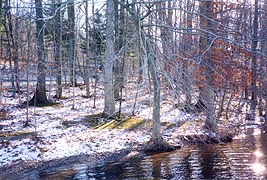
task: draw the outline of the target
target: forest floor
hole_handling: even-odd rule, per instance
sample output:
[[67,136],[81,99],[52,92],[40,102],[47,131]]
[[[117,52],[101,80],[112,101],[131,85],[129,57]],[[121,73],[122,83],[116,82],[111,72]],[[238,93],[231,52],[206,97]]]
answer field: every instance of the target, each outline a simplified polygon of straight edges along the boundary
[[[152,95],[149,89],[135,84],[129,84],[123,92],[123,100],[121,106],[121,118],[113,120],[106,119],[99,116],[104,109],[103,89],[99,88],[96,92],[96,103],[93,109],[93,97],[89,98],[84,98],[85,90],[83,86],[73,88],[68,86],[64,87],[63,99],[59,100],[56,105],[44,107],[29,107],[28,109],[22,104],[26,99],[26,92],[18,94],[14,98],[9,91],[2,91],[1,95],[0,118],[0,178],[8,176],[8,174],[31,168],[35,168],[44,169],[50,166],[81,162],[88,163],[95,163],[112,159],[130,156],[147,142],[151,139],[152,111]],[[206,142],[203,135],[210,133],[203,129],[204,121],[205,117],[204,113],[187,113],[176,107],[177,101],[171,91],[163,91],[161,102],[161,114],[162,136],[167,143],[177,146],[182,146],[188,142],[196,142],[199,140]],[[242,124],[239,117],[235,116],[226,122],[220,121],[218,125],[218,134],[232,133],[236,130],[235,126]],[[119,102],[116,102],[116,109],[119,109]],[[25,126],[28,117],[29,122],[29,126]],[[202,137],[199,139],[193,139],[196,137]]]

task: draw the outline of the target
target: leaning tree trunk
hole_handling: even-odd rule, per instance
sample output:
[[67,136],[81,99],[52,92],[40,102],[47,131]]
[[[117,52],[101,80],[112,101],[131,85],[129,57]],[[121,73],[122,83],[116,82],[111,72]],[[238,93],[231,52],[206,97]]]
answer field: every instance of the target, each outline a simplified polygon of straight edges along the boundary
[[[140,39],[139,37],[140,42],[143,42],[144,47],[141,48],[145,51],[142,52],[147,56],[149,66],[149,70],[151,77],[153,85],[153,122],[152,135],[151,139],[148,143],[148,145],[145,149],[145,150],[150,151],[165,151],[174,150],[174,147],[166,143],[163,139],[161,135],[160,113],[160,80],[159,73],[157,70],[156,61],[156,57],[152,46],[150,42],[149,36],[148,36],[142,31],[141,30],[140,22],[141,20],[139,15],[136,10],[134,2],[132,6],[133,7],[127,6],[125,6],[125,4],[121,1],[116,0],[116,2],[120,3],[122,5],[129,11],[134,21],[136,27],[139,32],[140,30]],[[111,1],[113,0],[108,0]]]
[[149,41],[148,39],[146,43],[147,45],[148,51],[147,53],[148,57],[149,71],[153,85],[153,112],[152,117],[153,121],[152,130],[152,136],[147,148],[145,149],[148,151],[152,151],[157,152],[174,150],[175,148],[164,141],[161,135],[160,111],[160,79],[156,64],[156,58],[153,50]]
[[41,106],[49,105],[50,104],[48,100],[46,95],[46,91],[45,78],[46,78],[45,71],[46,70],[45,63],[45,55],[44,50],[45,52],[44,41],[44,25],[42,4],[42,0],[35,0],[36,12],[36,28],[37,34],[36,32],[37,54],[38,58],[37,73],[37,84],[35,93],[34,97],[30,100],[30,105]]
[[104,108],[103,115],[108,117],[110,116],[114,116],[115,110],[114,92],[113,81],[113,65],[115,60],[114,47],[114,28],[115,30],[114,21],[114,4],[113,0],[107,0],[107,4],[106,15],[107,19],[106,38],[106,46],[104,70],[104,93],[105,91]]

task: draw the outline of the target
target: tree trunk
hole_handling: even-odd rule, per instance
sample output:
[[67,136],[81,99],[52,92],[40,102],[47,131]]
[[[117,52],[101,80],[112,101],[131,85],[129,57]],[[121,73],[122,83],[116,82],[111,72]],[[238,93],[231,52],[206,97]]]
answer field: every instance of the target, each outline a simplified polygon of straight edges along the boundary
[[117,58],[114,65],[114,96],[115,100],[121,100],[122,96],[121,92],[120,94],[122,88],[124,79],[123,76],[123,70],[124,52],[123,45],[125,44],[124,33],[125,33],[124,14],[124,8],[122,7],[121,6],[119,10],[119,4],[117,3],[115,3],[115,47],[115,53],[117,54]]
[[[95,67],[93,72],[94,74],[94,81],[93,98],[93,108],[96,108],[96,98],[97,84],[99,79],[98,76],[98,68],[95,68],[98,66],[98,62],[101,62],[101,41],[98,36],[97,38],[96,22],[96,18],[93,18],[92,37],[91,46],[90,50],[91,50],[92,57],[94,58],[94,67]],[[92,12],[92,16],[95,17],[95,2],[96,1],[92,0],[92,6],[91,4]]]
[[114,92],[113,81],[113,65],[115,61],[114,44],[114,28],[115,30],[114,21],[114,4],[113,0],[107,0],[107,5],[106,14],[107,20],[106,18],[107,23],[106,30],[106,46],[104,70],[104,93],[105,91],[104,108],[103,115],[108,116],[114,116],[115,110]]
[[259,15],[258,8],[258,0],[255,0],[255,8],[253,24],[253,29],[252,44],[251,49],[252,47],[252,54],[251,71],[251,105],[250,109],[254,116],[252,116],[254,119],[256,109],[257,99],[257,84],[256,86],[257,78],[257,54],[258,38],[258,19]]
[[74,4],[74,0],[70,0],[68,4],[67,13],[68,11],[69,35],[68,33],[69,47],[69,56],[70,74],[70,82],[72,86],[76,86],[77,84],[76,69],[74,68],[75,66],[74,64],[76,63],[75,58],[75,23],[75,15]]
[[61,16],[60,9],[59,9],[61,4],[61,0],[57,0],[53,3],[55,3],[55,15],[54,19],[55,33],[55,38],[54,42],[55,42],[54,48],[55,58],[55,62],[57,66],[57,76],[56,80],[57,84],[56,93],[56,97],[57,99],[61,99],[62,97],[62,66],[61,49]]
[[193,19],[193,12],[195,4],[194,5],[195,1],[193,0],[187,0],[187,4],[186,7],[188,12],[185,17],[186,27],[188,30],[185,32],[188,33],[184,35],[184,50],[188,60],[186,60],[184,61],[183,78],[184,89],[186,97],[185,101],[186,107],[190,107],[192,99],[192,95],[191,94],[193,93],[192,86],[196,84],[195,83],[192,76],[194,75],[195,71],[195,69],[193,65],[192,64],[192,59],[195,57],[192,57],[193,52],[192,48],[194,44],[192,35]]
[[212,19],[213,19],[213,1],[211,0],[209,1],[200,1],[199,7],[200,11],[200,28],[204,31],[203,36],[201,33],[200,37],[199,44],[201,64],[202,71],[202,75],[206,81],[207,82],[201,82],[201,84],[199,88],[200,92],[199,98],[200,104],[203,104],[206,112],[207,117],[205,125],[205,127],[211,130],[215,130],[217,124],[216,120],[215,113],[214,101],[215,95],[213,87],[213,81],[212,77],[213,71],[213,63],[211,58],[212,38],[213,38],[211,34],[214,30]]
[[156,57],[154,52],[151,46],[150,41],[149,39],[145,38],[142,39],[148,39],[143,42],[148,45],[147,46],[147,53],[148,57],[149,71],[153,85],[153,112],[152,117],[153,121],[152,130],[152,135],[151,140],[147,143],[149,143],[145,150],[151,152],[155,152],[170,151],[175,149],[176,148],[164,141],[161,135],[160,111],[160,97],[161,99],[160,90],[160,78],[157,69],[156,61]]
[[159,19],[160,29],[160,35],[162,43],[162,48],[163,52],[169,52],[167,53],[163,53],[163,57],[164,69],[167,73],[170,73],[171,71],[173,57],[174,51],[172,46],[171,46],[173,43],[173,35],[172,30],[171,30],[167,27],[172,27],[172,18],[173,16],[171,8],[171,1],[169,0],[168,1],[160,2],[157,5]]
[[12,96],[15,96],[16,92],[15,81],[14,81],[15,79],[13,67],[12,60],[12,50],[13,48],[12,43],[13,37],[11,17],[11,11],[9,7],[10,7],[10,1],[6,1],[5,3],[5,7],[8,7],[5,10],[3,19],[7,19],[4,21],[3,20],[3,24],[6,35],[7,43],[7,55],[9,62],[9,68],[11,71],[10,77],[12,88]]
[[89,72],[89,64],[90,60],[89,43],[89,30],[88,26],[89,28],[88,13],[88,1],[85,1],[85,26],[86,40],[85,38],[86,44],[85,42],[86,48],[86,52],[85,69],[85,83],[86,93],[86,97],[90,97],[90,89]]
[[24,124],[25,126],[29,126],[30,125],[29,112],[29,99],[30,101],[29,96],[30,92],[29,85],[30,85],[29,78],[29,74],[30,66],[29,62],[31,58],[31,37],[30,37],[32,30],[31,31],[31,26],[29,23],[27,26],[27,57],[26,68],[27,72],[26,77],[27,81],[26,86],[27,86],[26,99],[26,120]]
[[148,63],[149,61],[149,69],[151,77],[153,84],[153,113],[152,117],[153,121],[152,138],[153,145],[154,144],[161,144],[162,140],[163,140],[161,134],[160,114],[160,78],[159,78],[156,66],[156,59],[152,52],[149,52]]
[[[14,65],[14,70],[15,82],[16,92],[20,92],[19,73],[19,49],[18,45],[19,35],[18,30],[19,32],[19,24],[20,26],[19,22],[18,17],[15,17],[15,22],[14,37],[13,42],[14,50],[13,55],[14,53],[13,57]],[[17,10],[18,12],[18,9]]]
[[[261,32],[261,49],[264,55],[267,57],[267,0],[264,0],[263,9],[263,16]],[[265,57],[262,61],[262,81],[262,87],[263,91],[260,93],[264,94],[264,98],[263,96],[265,102],[265,106],[262,107],[264,111],[265,115],[264,113],[265,122],[267,119],[267,80],[266,82],[267,74],[267,64],[266,59]]]
[[43,17],[42,0],[35,0],[36,16],[36,28],[37,34],[36,32],[37,52],[38,59],[37,72],[37,85],[34,97],[30,100],[30,105],[39,106],[43,106],[48,105],[50,104],[48,100],[47,101],[46,90],[46,86],[45,81],[46,77],[45,72],[46,69],[45,64],[45,52],[44,54],[45,49],[44,42],[44,27],[45,23],[44,22]]
[[[147,58],[148,60],[149,71],[150,73],[153,85],[153,120],[152,135],[151,139],[148,143],[148,146],[144,149],[147,151],[166,151],[173,150],[176,148],[172,146],[171,146],[164,141],[161,135],[160,113],[160,80],[156,65],[156,57],[152,46],[150,42],[150,38],[142,31],[141,30],[140,24],[140,20],[141,20],[139,15],[136,11],[135,5],[134,3],[131,7],[131,8],[128,6],[124,6],[131,14],[132,17],[136,26],[137,30],[141,32],[139,39],[142,43],[139,43],[143,45],[142,49],[144,54],[144,58]],[[123,5],[126,5],[125,4],[119,1],[115,2],[119,2]]]

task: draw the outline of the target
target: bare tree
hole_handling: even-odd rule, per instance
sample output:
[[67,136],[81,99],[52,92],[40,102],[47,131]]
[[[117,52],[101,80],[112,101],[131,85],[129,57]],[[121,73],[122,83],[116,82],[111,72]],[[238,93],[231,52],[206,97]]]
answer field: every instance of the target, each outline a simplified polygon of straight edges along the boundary
[[114,39],[115,37],[114,32],[115,28],[114,23],[114,1],[112,0],[107,0],[106,15],[107,19],[106,20],[107,25],[106,26],[106,50],[105,54],[104,75],[104,82],[105,100],[105,104],[104,108],[103,115],[108,116],[114,116],[115,110],[114,92],[113,81],[113,65],[115,61],[115,55],[114,50],[115,52],[114,45]]
[[50,103],[47,98],[46,93],[46,81],[45,83],[46,77],[46,72],[45,55],[45,51],[44,34],[45,22],[44,24],[43,13],[42,0],[35,0],[36,18],[36,29],[37,33],[36,34],[37,54],[38,58],[37,71],[37,82],[36,89],[35,93],[33,97],[30,101],[29,103],[30,105],[41,106],[49,105]]
[[90,97],[90,92],[89,75],[89,67],[90,59],[89,42],[89,28],[88,11],[88,1],[86,0],[85,3],[85,29],[86,37],[85,42],[86,40],[85,44],[86,52],[85,69],[85,83],[86,93],[86,97]]
[[254,9],[253,29],[252,42],[252,43],[251,47],[252,51],[251,72],[251,109],[252,113],[255,113],[257,102],[257,64],[257,55],[258,37],[258,28],[259,24],[258,20],[259,16],[258,4],[258,0],[255,0]]
[[152,49],[149,39],[146,43],[148,48],[146,49],[148,50],[147,54],[148,56],[149,70],[153,84],[153,111],[152,115],[153,123],[152,130],[152,134],[149,146],[147,147],[149,151],[166,151],[170,149],[173,149],[173,147],[169,146],[163,139],[161,135],[161,131],[160,114],[160,100],[161,98],[160,94],[160,90],[161,86],[160,85],[160,81],[159,72],[157,71],[156,58],[155,53]]
[[55,14],[54,19],[54,46],[55,60],[57,68],[57,73],[56,82],[57,80],[56,97],[57,99],[61,99],[62,97],[62,67],[61,48],[61,8],[60,10],[61,4],[61,0],[56,0],[54,6],[54,13],[52,14]]
[[[264,0],[263,9],[263,15],[261,33],[261,49],[264,55],[267,57],[267,0]],[[265,58],[261,61],[263,63],[261,64],[262,70],[262,88],[262,92],[259,93],[266,95],[264,97],[265,105],[266,106],[262,105],[265,112],[264,117],[266,122],[267,118],[267,80],[266,82],[267,75],[266,77],[267,71],[267,65],[266,58]]]
[[205,126],[210,129],[213,130],[216,128],[217,124],[216,125],[215,108],[214,101],[215,95],[213,85],[213,80],[212,76],[213,72],[213,64],[211,54],[214,38],[215,38],[213,34],[214,30],[214,25],[213,21],[214,17],[213,10],[214,4],[213,0],[205,1],[204,0],[199,2],[200,20],[200,27],[202,32],[200,35],[199,45],[200,53],[201,68],[202,74],[201,74],[205,80],[205,82],[201,82],[199,89],[200,91],[200,101],[199,99],[200,104],[204,106],[203,108],[205,109],[207,117]]
[[115,100],[121,100],[122,97],[121,90],[123,86],[123,80],[124,82],[123,73],[124,60],[125,48],[125,36],[124,38],[125,32],[125,9],[117,3],[115,3],[115,53],[117,54],[117,58],[114,64],[114,94]]
[[14,67],[15,83],[16,91],[19,92],[20,92],[19,74],[19,41],[19,31],[20,25],[18,7],[19,9],[18,4],[17,2],[16,7],[16,13],[14,29],[14,34],[12,42],[14,48],[13,57]]
[[163,56],[164,69],[166,72],[170,72],[171,71],[172,61],[174,56],[173,45],[173,33],[171,29],[172,25],[173,12],[172,7],[172,2],[169,0],[168,1],[164,1],[157,3],[157,11],[159,19],[160,30],[160,34],[163,52],[167,52],[169,53],[164,53]]
[[119,2],[132,16],[132,18],[135,24],[137,31],[139,31],[139,35],[140,37],[138,38],[143,46],[141,49],[142,49],[144,56],[144,58],[147,58],[149,66],[149,72],[151,77],[153,88],[153,111],[152,116],[153,120],[152,135],[147,147],[146,146],[146,150],[151,151],[164,151],[173,150],[174,148],[175,147],[171,146],[164,141],[161,134],[160,113],[160,87],[161,89],[160,82],[160,78],[158,70],[158,66],[156,62],[157,61],[157,57],[155,52],[155,48],[154,43],[152,46],[152,40],[151,36],[149,36],[147,32],[143,31],[143,30],[141,26],[141,21],[149,15],[154,4],[152,2],[152,6],[148,3],[146,7],[148,8],[147,12],[148,13],[143,16],[140,15],[136,10],[136,9],[135,5],[129,6],[126,5],[124,1],[116,1]]
[[6,19],[3,22],[3,24],[6,36],[7,46],[7,58],[9,62],[9,69],[11,70],[10,77],[12,88],[12,96],[15,96],[16,91],[15,80],[14,70],[12,60],[13,62],[13,57],[12,50],[14,49],[14,45],[13,28],[12,21],[11,8],[10,1],[5,1],[5,7],[4,18],[2,19]]
[[70,79],[71,85],[72,85],[76,86],[77,84],[76,70],[75,67],[74,68],[76,62],[75,57],[75,15],[74,0],[70,0],[67,5],[68,5],[67,11],[68,17],[68,24],[69,30],[68,37],[69,45],[68,43],[69,49],[69,57],[70,75]]
[[193,92],[192,87],[195,83],[192,77],[194,74],[195,69],[193,65],[192,60],[194,55],[193,50],[194,52],[194,43],[192,28],[193,30],[193,12],[195,4],[195,0],[187,0],[186,3],[186,9],[187,13],[184,16],[185,20],[183,21],[187,23],[185,24],[186,28],[186,32],[183,36],[184,46],[183,48],[186,59],[183,63],[183,72],[182,76],[183,78],[184,90],[186,98],[185,101],[186,107],[190,107],[190,106],[192,99],[192,94]]

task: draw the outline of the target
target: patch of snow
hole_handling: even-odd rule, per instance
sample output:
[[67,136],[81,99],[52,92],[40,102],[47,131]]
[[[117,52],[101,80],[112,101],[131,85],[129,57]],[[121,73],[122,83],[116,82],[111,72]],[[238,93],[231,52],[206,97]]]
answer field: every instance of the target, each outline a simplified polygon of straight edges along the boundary
[[24,161],[28,161],[39,160],[38,155],[40,154],[40,150],[33,144],[31,142],[29,139],[24,139],[22,140],[16,140],[11,142],[9,146],[5,147],[0,149],[0,155],[1,153],[0,160],[0,165],[8,164],[9,163],[18,161],[22,160]]
[[[15,98],[10,98],[11,94],[8,92],[2,92],[2,101],[9,113],[9,118],[4,120],[0,120],[1,134],[5,133],[21,131],[36,132],[37,138],[31,136],[18,140],[2,140],[4,143],[0,147],[0,166],[13,163],[21,160],[30,161],[44,161],[82,154],[94,154],[99,153],[112,152],[128,148],[140,144],[149,140],[151,136],[151,132],[146,129],[146,124],[143,131],[134,131],[136,130],[127,131],[119,129],[106,130],[95,130],[86,126],[81,122],[87,115],[101,113],[104,108],[104,104],[103,91],[98,89],[96,93],[96,108],[93,108],[93,98],[81,98],[85,93],[85,88],[81,89],[78,87],[74,87],[75,97],[72,97],[73,87],[65,87],[63,93],[64,99],[58,101],[60,104],[52,107],[29,107],[29,115],[30,127],[24,127],[26,120],[26,109],[15,107],[26,99],[24,93]],[[172,96],[164,98],[161,104],[161,121],[173,123],[177,128],[180,122],[189,121],[197,118],[192,114],[187,114],[172,106],[175,104],[175,100]],[[144,88],[138,92],[138,96],[136,100],[135,113],[136,115],[148,120],[152,119],[152,96],[148,88]],[[122,113],[131,116],[135,101],[136,90],[132,90],[140,86],[134,86],[124,95],[126,100],[122,102]],[[180,142],[176,137],[182,132],[185,134],[200,133],[192,127],[185,129],[177,130],[178,128],[163,131],[164,138],[173,143]],[[64,121],[76,122],[69,127],[63,125]],[[118,110],[119,102],[116,102],[116,107]],[[73,103],[75,109],[72,109]]]

